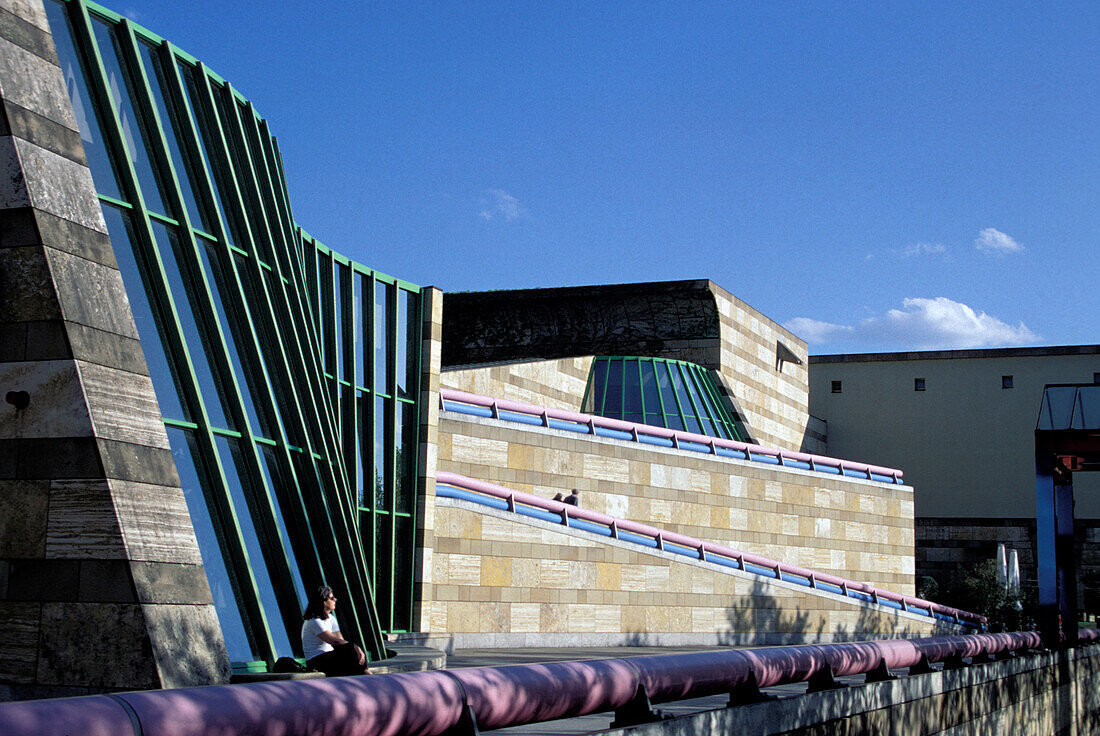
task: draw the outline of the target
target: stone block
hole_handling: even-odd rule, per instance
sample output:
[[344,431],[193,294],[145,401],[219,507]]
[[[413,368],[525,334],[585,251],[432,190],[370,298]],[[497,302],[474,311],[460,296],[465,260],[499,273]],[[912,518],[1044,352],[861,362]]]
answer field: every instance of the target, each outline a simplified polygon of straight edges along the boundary
[[29,404],[21,410],[6,402],[0,403],[0,439],[46,437],[73,437],[90,436],[92,428],[83,399],[78,372],[73,361],[42,361],[0,364],[0,386],[4,386],[6,391],[25,391],[29,396]]
[[12,560],[10,561],[8,589],[8,599],[14,601],[40,602],[53,601],[73,601],[78,590],[79,564],[76,560],[34,559]]
[[48,212],[31,210],[37,227],[38,236],[35,241],[54,250],[71,254],[110,268],[118,268],[110,238],[104,229],[85,226]]
[[24,480],[6,479],[0,481],[0,558],[36,558],[44,556],[46,549],[47,516],[50,500],[50,482],[45,480]]
[[19,158],[14,138],[9,135],[0,137],[0,209],[6,210],[14,208],[28,208],[31,204],[31,199],[27,186],[22,163]]
[[26,325],[25,360],[31,361],[64,360],[72,357],[64,327],[61,323],[54,321],[45,321],[41,322],[31,322]]
[[137,445],[119,441],[99,439],[96,443],[102,463],[104,476],[113,479],[143,482],[155,485],[179,487],[179,478],[171,452],[160,448]]
[[0,682],[22,684],[34,683],[38,657],[39,621],[40,604],[33,603],[0,602],[0,621],[4,622],[0,630]]
[[142,605],[143,611],[161,686],[167,688],[192,687],[227,683],[230,675],[230,662],[213,605]]
[[70,321],[137,340],[139,336],[129,311],[129,302],[120,272],[115,268],[97,263],[76,255],[50,248],[45,248],[46,255],[64,318]]
[[130,564],[124,560],[82,560],[79,564],[79,580],[77,601],[85,602],[116,603],[133,603],[138,602],[130,569]]
[[[38,15],[28,14],[30,19],[22,17],[11,9],[5,8],[0,13],[0,36],[52,64],[58,64],[58,58],[48,30],[38,23],[41,19]],[[24,5],[22,2],[14,5]]]
[[138,689],[158,688],[161,684],[144,615],[140,606],[133,604],[95,603],[43,603],[41,613],[41,631],[36,682],[46,685],[80,685],[98,688]]
[[105,232],[105,224],[89,169],[81,164],[19,138],[12,138],[26,178],[25,185],[31,205],[38,209],[86,227]]
[[26,479],[84,479],[101,477],[102,469],[94,440],[89,437],[62,437],[58,438],[33,438],[6,441],[18,445],[18,464],[15,477]]
[[4,109],[9,127],[10,134],[81,165],[87,164],[79,133],[46,118],[10,101],[5,101]]
[[73,357],[79,360],[135,374],[148,375],[148,371],[143,350],[138,339],[72,322],[66,322],[65,326]]
[[109,483],[118,521],[130,560],[201,565],[201,558],[183,493],[181,488],[110,479]]
[[68,559],[123,559],[126,555],[122,535],[108,483],[103,480],[51,481],[49,509],[46,531],[46,557]]
[[[49,270],[49,265],[42,247],[26,246],[0,248],[0,320],[7,322],[28,322],[59,319],[62,314]],[[0,138],[0,149],[4,139]]]
[[92,363],[78,362],[86,400],[97,437],[170,450],[159,407],[149,377],[130,373]]

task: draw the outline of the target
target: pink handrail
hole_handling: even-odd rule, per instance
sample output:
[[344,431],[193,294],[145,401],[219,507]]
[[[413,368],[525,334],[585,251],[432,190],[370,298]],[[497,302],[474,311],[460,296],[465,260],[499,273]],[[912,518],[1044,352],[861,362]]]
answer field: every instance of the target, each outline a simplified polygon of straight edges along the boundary
[[624,531],[653,539],[659,548],[668,543],[696,550],[701,560],[706,561],[708,555],[719,556],[738,561],[743,569],[745,564],[775,570],[778,579],[784,574],[803,578],[809,582],[811,588],[817,588],[820,582],[840,588],[846,598],[848,590],[871,596],[873,602],[883,599],[899,603],[904,611],[914,608],[927,610],[930,617],[937,613],[952,618],[957,622],[968,621],[980,626],[988,622],[986,617],[912,596],[905,595],[826,573],[818,572],[674,532],[588,510],[447,471],[438,471],[436,477],[437,484],[444,484],[504,500],[512,511],[518,503],[561,515],[563,524],[568,525],[569,519],[579,519],[610,528],[614,537],[617,532]]
[[446,411],[445,400],[489,409],[495,418],[503,411],[541,418],[543,426],[548,426],[549,418],[586,426],[592,434],[596,427],[629,433],[636,439],[639,434],[672,441],[677,445],[680,441],[709,446],[711,454],[715,454],[718,447],[745,453],[748,459],[750,454],[774,457],[781,466],[786,459],[807,463],[812,469],[819,465],[835,468],[843,475],[845,470],[863,474],[872,480],[872,474],[889,477],[896,483],[903,482],[903,472],[896,469],[764,446],[609,418],[494,398],[451,389],[440,389],[440,407]]
[[[475,727],[487,730],[624,709],[639,703],[641,696],[656,704],[766,687],[904,668],[921,668],[929,664],[1041,648],[1038,632],[1007,633],[717,651],[612,659],[234,685],[15,702],[0,704],[0,733],[10,736],[187,736],[278,736],[319,733],[335,736],[439,736],[465,722],[465,732],[473,733]],[[1099,639],[1097,629],[1080,631],[1077,646],[1094,645]]]

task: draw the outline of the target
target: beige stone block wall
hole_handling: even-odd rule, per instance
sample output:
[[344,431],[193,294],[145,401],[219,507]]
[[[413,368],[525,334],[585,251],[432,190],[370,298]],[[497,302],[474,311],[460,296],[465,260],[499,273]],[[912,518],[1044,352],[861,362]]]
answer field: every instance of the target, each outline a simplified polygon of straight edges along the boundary
[[453,635],[455,646],[572,646],[712,644],[769,644],[805,641],[833,641],[946,632],[925,617],[844,599],[802,587],[661,552],[452,499],[436,499],[435,552],[431,601],[425,601],[432,633]]
[[[727,379],[739,405],[758,443],[785,449],[800,450],[809,420],[808,345],[792,333],[715,284],[710,284],[718,309],[720,325],[720,355],[718,368]],[[780,341],[802,360],[801,366],[794,362],[779,363],[777,359],[777,345]]]
[[500,399],[504,399],[571,411],[580,411],[591,367],[593,355],[561,359],[518,362],[478,368],[445,370],[440,376],[440,385],[444,388],[459,390]]
[[545,497],[579,488],[582,506],[617,517],[629,519],[799,565],[908,594],[914,593],[913,488],[896,486],[635,443],[458,414],[443,411],[440,421],[438,468]]

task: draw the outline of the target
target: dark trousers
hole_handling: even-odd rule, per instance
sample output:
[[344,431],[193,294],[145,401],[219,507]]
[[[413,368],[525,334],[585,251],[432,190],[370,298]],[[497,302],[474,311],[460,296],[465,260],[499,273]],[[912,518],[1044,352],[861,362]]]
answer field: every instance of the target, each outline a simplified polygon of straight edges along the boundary
[[335,647],[332,651],[323,653],[308,660],[306,664],[311,669],[324,672],[326,676],[337,676],[362,675],[367,673],[367,668],[365,664],[358,664],[362,653],[358,646],[349,642]]

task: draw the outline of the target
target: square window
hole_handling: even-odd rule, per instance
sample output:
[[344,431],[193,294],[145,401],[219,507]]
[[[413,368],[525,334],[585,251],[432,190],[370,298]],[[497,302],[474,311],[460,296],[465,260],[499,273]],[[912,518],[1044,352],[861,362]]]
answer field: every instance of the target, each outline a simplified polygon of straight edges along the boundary
[[926,380],[923,378],[914,378],[914,391],[926,391]]
[[1002,375],[1002,389],[1010,389],[1014,388],[1014,381],[1012,375]]
[[831,393],[842,393],[842,381],[838,380],[832,380],[831,383]]

